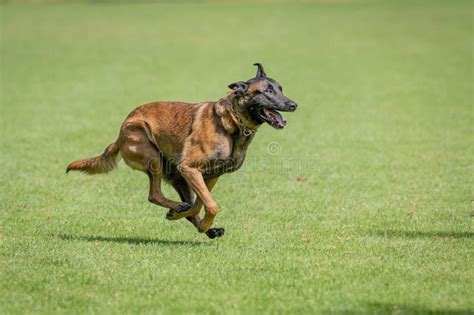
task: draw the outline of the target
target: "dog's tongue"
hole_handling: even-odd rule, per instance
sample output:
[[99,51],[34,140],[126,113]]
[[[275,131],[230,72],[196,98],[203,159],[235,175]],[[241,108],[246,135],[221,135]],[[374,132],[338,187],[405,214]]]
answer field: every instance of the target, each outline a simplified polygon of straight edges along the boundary
[[279,112],[273,110],[267,109],[265,109],[265,114],[269,117],[270,117],[273,123],[274,127],[276,127],[280,129],[284,128],[286,126],[286,122],[283,118]]

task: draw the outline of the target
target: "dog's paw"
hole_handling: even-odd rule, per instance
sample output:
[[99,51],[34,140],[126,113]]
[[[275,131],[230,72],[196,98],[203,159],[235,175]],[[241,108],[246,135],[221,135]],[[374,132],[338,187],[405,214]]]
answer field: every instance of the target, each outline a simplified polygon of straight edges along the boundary
[[169,210],[166,214],[166,219],[169,220],[176,220],[177,218],[176,219],[177,214],[173,209],[169,209]]
[[206,233],[207,236],[211,239],[217,238],[223,236],[225,232],[225,229],[223,228],[210,228]]
[[168,213],[166,215],[166,219],[171,220],[177,220],[183,218],[183,212],[185,212],[192,208],[192,205],[188,203],[183,203],[185,202],[181,203],[174,209],[169,209]]
[[192,205],[188,203],[183,202],[179,204],[176,208],[172,209],[169,210],[173,210],[177,213],[184,212],[192,208]]

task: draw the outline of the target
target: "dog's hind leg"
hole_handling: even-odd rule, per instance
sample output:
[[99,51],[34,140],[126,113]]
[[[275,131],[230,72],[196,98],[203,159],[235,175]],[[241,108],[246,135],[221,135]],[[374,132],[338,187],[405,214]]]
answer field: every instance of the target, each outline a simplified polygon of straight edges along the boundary
[[176,178],[171,181],[171,184],[178,194],[181,200],[181,201],[186,202],[192,204],[194,204],[195,199],[195,195],[194,193],[189,187],[184,179],[185,178],[180,177]]
[[[194,193],[183,178],[178,179],[174,181],[173,180],[172,185],[178,193],[182,201],[189,203],[193,203],[194,197]],[[206,233],[207,236],[212,239],[218,237],[224,236],[225,228],[210,228]],[[199,214],[194,215],[186,216],[186,219],[190,222],[198,229],[201,221]],[[193,208],[188,211],[196,213],[195,212],[199,213],[203,205],[200,199],[198,197],[194,203]],[[210,185],[211,181],[207,180],[206,183],[208,185],[208,189],[211,191],[217,180],[212,181],[212,186]],[[169,211],[171,212],[170,216],[173,216],[173,211]]]
[[[148,200],[153,203],[161,206],[167,208],[172,209],[172,211],[181,212],[185,211],[192,208],[192,200],[189,202],[184,200],[180,203],[173,201],[165,197],[162,192],[161,187],[162,172],[157,170],[154,164],[159,163],[161,164],[161,161],[155,160],[150,162],[150,165],[147,173],[149,177],[150,183],[149,195]],[[160,165],[157,169],[161,169]]]
[[174,209],[177,211],[185,211],[191,208],[191,204],[189,203],[172,201],[164,196],[161,189],[161,181],[163,176],[164,166],[163,160],[157,147],[150,140],[145,129],[146,127],[142,121],[132,121],[126,123],[122,128],[120,136],[120,152],[123,159],[131,168],[145,172],[149,178],[150,187],[148,200],[153,203],[166,208]]

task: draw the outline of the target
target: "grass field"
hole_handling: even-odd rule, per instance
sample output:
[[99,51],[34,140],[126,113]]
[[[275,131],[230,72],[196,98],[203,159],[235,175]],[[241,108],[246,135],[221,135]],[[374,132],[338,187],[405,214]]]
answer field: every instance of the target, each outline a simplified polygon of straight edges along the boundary
[[[119,4],[107,1],[96,4],[9,4],[0,6],[1,14],[1,259],[0,308],[2,314],[63,313],[155,313],[159,314],[366,313],[380,314],[445,313],[474,314],[473,227],[473,34],[471,1],[323,1],[199,2]],[[265,65],[267,74],[282,83],[285,93],[300,104],[297,112],[285,114],[289,126],[281,132],[264,125],[252,144],[243,170],[222,177],[213,193],[220,207],[216,225],[226,227],[225,237],[210,241],[184,220],[173,222],[165,220],[166,211],[147,202],[147,177],[120,164],[118,171],[102,176],[64,175],[69,161],[96,155],[117,137],[119,125],[132,108],[152,100],[212,101],[226,94],[228,83],[253,77],[257,60]],[[168,186],[165,194],[178,198]]]

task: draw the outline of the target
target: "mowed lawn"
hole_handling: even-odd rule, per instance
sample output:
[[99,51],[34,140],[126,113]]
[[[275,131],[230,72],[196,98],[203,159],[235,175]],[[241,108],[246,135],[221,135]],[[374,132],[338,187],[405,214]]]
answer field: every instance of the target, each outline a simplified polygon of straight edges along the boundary
[[[471,1],[347,1],[247,1],[132,3],[106,1],[98,3],[1,4],[1,140],[0,195],[1,219],[0,312],[4,314],[147,313],[165,314],[360,313],[385,314],[440,313],[474,313],[473,224],[473,38]],[[218,99],[228,92],[227,84],[255,76],[254,61],[263,63],[268,75],[282,83],[285,94],[300,103],[297,112],[284,114],[289,123],[282,132],[263,125],[250,147],[243,170],[221,177],[213,193],[220,207],[215,226],[227,228],[224,238],[212,240],[197,232],[186,220],[167,222],[164,210],[147,202],[148,177],[120,163],[118,170],[106,175],[65,174],[65,166],[72,160],[94,156],[116,139],[121,121],[136,106],[154,100],[180,100],[192,102]],[[176,200],[176,194],[167,186],[165,193]]]

